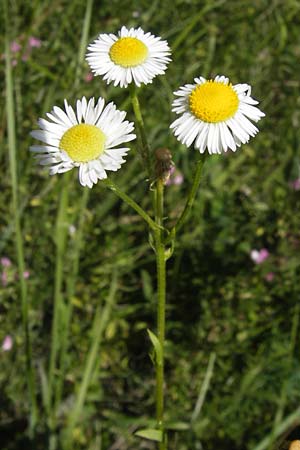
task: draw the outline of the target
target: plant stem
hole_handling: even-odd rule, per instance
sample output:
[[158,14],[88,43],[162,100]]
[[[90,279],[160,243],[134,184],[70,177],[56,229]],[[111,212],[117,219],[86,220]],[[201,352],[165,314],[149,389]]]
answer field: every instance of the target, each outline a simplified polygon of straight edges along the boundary
[[[49,370],[49,381],[48,414],[52,407],[52,395],[55,378],[55,373],[57,361],[57,357],[59,348],[59,329],[61,322],[62,305],[63,297],[62,293],[63,275],[63,271],[65,260],[65,252],[67,228],[67,220],[68,190],[68,186],[70,178],[70,171],[63,176],[63,181],[58,212],[56,226],[56,232],[55,236],[56,244],[56,262],[55,271],[54,294],[54,305],[51,338],[51,348]],[[52,421],[55,421],[55,410],[53,407],[52,416]]]
[[[166,442],[164,434],[164,351],[165,329],[165,316],[166,294],[166,269],[165,246],[162,237],[162,230],[160,229],[155,232],[155,247],[156,255],[157,277],[157,292],[158,296],[157,317],[157,333],[161,349],[162,359],[161,364],[156,364],[156,411],[157,425],[163,434],[163,442],[159,443],[159,450],[166,450]],[[163,180],[158,179],[156,185],[156,203],[155,216],[157,225],[162,227],[163,213],[163,195],[164,187]]]
[[138,139],[140,143],[140,152],[143,163],[146,168],[148,175],[151,180],[152,176],[152,168],[151,161],[150,146],[149,146],[145,130],[144,123],[139,102],[137,94],[137,87],[133,84],[130,88],[130,95],[133,108],[136,119],[136,123],[137,129]]
[[182,227],[191,210],[198,190],[201,179],[202,171],[205,161],[203,160],[199,160],[196,165],[196,169],[192,185],[185,205],[184,209],[176,223],[165,242],[167,245],[171,240],[171,236],[174,236]]
[[6,88],[6,102],[7,124],[9,159],[10,170],[12,189],[12,203],[14,219],[14,224],[16,240],[15,242],[16,246],[18,270],[21,298],[21,303],[23,330],[25,341],[26,369],[26,377],[29,395],[30,411],[30,434],[33,435],[36,424],[37,418],[36,388],[32,362],[32,349],[30,336],[29,317],[29,308],[26,282],[24,277],[25,265],[24,259],[23,240],[21,231],[19,207],[17,167],[16,162],[16,142],[15,119],[14,113],[15,109],[13,93],[13,81],[12,77],[9,32],[9,26],[8,9],[7,0],[4,3],[6,29],[5,44],[6,66],[5,70]]
[[103,183],[117,195],[126,203],[136,211],[148,224],[150,228],[154,231],[161,229],[161,225],[155,222],[154,222],[148,214],[130,197],[126,194],[110,179],[105,179],[107,180],[103,180]]

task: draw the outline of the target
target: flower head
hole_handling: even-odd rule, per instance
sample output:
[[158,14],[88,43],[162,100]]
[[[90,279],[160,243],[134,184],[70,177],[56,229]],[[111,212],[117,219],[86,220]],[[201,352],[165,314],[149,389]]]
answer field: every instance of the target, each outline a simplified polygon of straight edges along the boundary
[[265,114],[254,106],[259,103],[251,97],[251,87],[247,84],[232,85],[225,76],[216,76],[214,80],[207,80],[203,77],[195,78],[195,84],[187,84],[174,93],[178,98],[173,101],[172,107],[174,112],[181,115],[170,126],[178,140],[188,147],[192,145],[202,153],[207,149],[210,154],[226,152],[229,148],[233,151],[243,143],[247,143],[251,136],[255,136],[258,130],[250,121],[258,122]]
[[113,34],[100,34],[96,40],[88,47],[88,52],[86,58],[94,74],[103,76],[103,79],[109,83],[114,82],[114,86],[127,87],[129,83],[134,83],[139,87],[142,83],[146,84],[151,83],[155,76],[164,74],[168,64],[171,60],[169,56],[171,52],[167,42],[149,33],[145,33],[141,28],[136,29],[132,28],[128,29],[123,25],[117,36]]
[[35,154],[41,165],[49,165],[51,175],[68,171],[75,167],[79,167],[79,181],[84,186],[92,187],[99,180],[107,178],[106,170],[117,171],[125,161],[123,157],[130,151],[128,147],[118,147],[120,144],[131,141],[136,137],[132,132],[134,127],[132,122],[124,121],[127,112],[120,112],[112,102],[105,107],[104,99],[100,97],[96,105],[93,97],[88,102],[84,96],[81,100],[77,100],[75,112],[65,99],[64,110],[54,105],[52,112],[46,114],[50,120],[39,119],[40,130],[31,131],[32,136],[47,145],[34,145],[29,149]]

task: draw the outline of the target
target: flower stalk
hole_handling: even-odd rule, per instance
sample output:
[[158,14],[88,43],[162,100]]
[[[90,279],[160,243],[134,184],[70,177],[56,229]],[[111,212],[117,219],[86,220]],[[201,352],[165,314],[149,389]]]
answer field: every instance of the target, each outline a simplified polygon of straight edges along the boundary
[[[165,246],[163,242],[163,231],[159,228],[155,233],[155,247],[156,257],[157,279],[157,332],[161,353],[160,361],[156,361],[156,416],[158,429],[162,431],[163,441],[159,443],[159,450],[166,450],[166,441],[164,433],[164,353],[165,331],[165,319],[166,297],[166,269]],[[158,226],[162,227],[163,223],[164,184],[162,179],[158,179],[156,183],[156,201],[155,218]]]
[[147,171],[150,180],[152,176],[152,169],[150,149],[145,130],[144,123],[137,93],[137,87],[133,84],[130,88],[130,96],[134,112],[136,119],[136,123],[138,139],[140,143],[140,152],[143,163]]

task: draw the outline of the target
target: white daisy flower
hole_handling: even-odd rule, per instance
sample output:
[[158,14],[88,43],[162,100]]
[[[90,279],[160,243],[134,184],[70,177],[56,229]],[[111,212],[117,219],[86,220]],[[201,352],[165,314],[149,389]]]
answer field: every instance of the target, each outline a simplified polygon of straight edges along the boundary
[[257,122],[266,115],[255,106],[258,102],[251,97],[251,87],[247,84],[240,84],[232,85],[225,76],[216,76],[214,80],[207,80],[202,77],[194,79],[195,84],[187,84],[174,93],[178,98],[173,101],[172,110],[181,116],[174,121],[170,127],[179,141],[188,147],[192,145],[202,153],[207,149],[210,155],[225,152],[229,149],[236,151],[237,147],[248,142],[251,136],[255,136],[259,130],[250,120]]
[[133,123],[124,120],[127,112],[120,112],[112,102],[105,107],[104,99],[100,97],[96,105],[93,97],[88,102],[84,96],[81,100],[77,100],[76,111],[64,100],[65,111],[56,106],[47,115],[50,121],[41,118],[37,121],[41,129],[30,132],[32,136],[46,144],[31,146],[30,150],[35,153],[40,165],[49,165],[51,175],[68,171],[75,167],[79,167],[79,180],[81,185],[91,187],[99,180],[107,178],[106,171],[117,171],[125,161],[123,158],[130,149],[126,147],[118,148],[120,144],[131,141],[137,137],[132,132],[134,127]]
[[136,29],[132,28],[128,29],[123,25],[117,36],[113,34],[100,34],[98,38],[88,47],[89,52],[86,57],[91,69],[95,75],[100,75],[109,83],[114,82],[114,86],[127,87],[129,83],[134,83],[139,87],[142,83],[146,84],[151,83],[155,76],[164,74],[168,64],[172,60],[168,57],[171,53],[167,42],[149,33],[145,33],[141,28]]

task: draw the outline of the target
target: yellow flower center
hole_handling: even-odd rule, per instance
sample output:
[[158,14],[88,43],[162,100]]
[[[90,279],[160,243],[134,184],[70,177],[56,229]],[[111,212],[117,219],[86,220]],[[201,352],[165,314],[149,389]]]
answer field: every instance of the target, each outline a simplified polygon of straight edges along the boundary
[[148,55],[148,49],[146,45],[137,38],[129,37],[123,37],[114,43],[110,49],[109,54],[112,61],[116,64],[126,68],[129,67],[134,67],[138,65],[143,63],[146,59]]
[[189,97],[189,101],[190,111],[199,119],[205,122],[215,123],[227,120],[235,114],[238,108],[239,102],[238,95],[233,89],[231,84],[226,85],[221,82],[210,80],[202,84],[197,86],[192,92]]
[[65,151],[72,160],[76,162],[87,162],[98,158],[104,151],[104,146],[106,137],[100,129],[94,125],[86,124],[80,124],[72,127],[64,133],[60,141],[59,148]]

